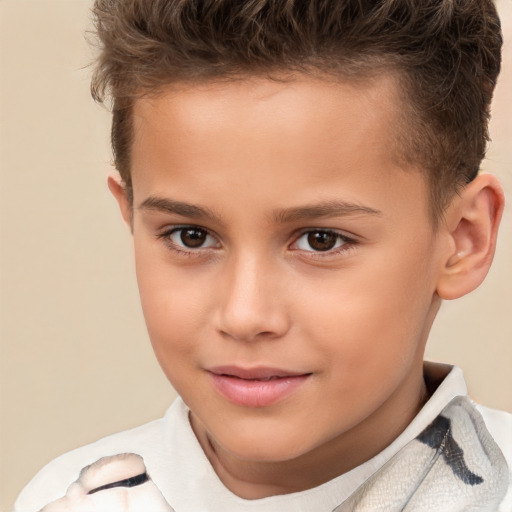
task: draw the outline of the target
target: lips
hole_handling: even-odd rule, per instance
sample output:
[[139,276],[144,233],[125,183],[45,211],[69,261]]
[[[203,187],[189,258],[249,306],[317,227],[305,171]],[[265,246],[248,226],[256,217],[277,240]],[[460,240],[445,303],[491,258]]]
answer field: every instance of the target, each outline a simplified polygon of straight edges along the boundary
[[300,373],[276,368],[262,367],[248,369],[234,366],[223,366],[208,369],[214,388],[220,395],[236,405],[248,407],[265,407],[276,403],[284,399],[304,385],[311,375],[310,373]]

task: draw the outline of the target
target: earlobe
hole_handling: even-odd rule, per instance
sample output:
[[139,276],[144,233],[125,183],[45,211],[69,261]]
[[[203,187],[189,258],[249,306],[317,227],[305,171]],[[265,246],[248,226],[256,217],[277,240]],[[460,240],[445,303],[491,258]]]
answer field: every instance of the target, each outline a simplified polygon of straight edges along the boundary
[[441,274],[438,281],[437,292],[440,297],[448,300],[460,297],[474,290],[481,284],[488,272],[494,256],[498,230],[504,206],[504,195],[500,184],[496,177],[486,174],[482,174],[464,188],[449,207],[446,213],[444,230],[449,242],[446,246],[447,250],[443,256]]
[[127,196],[125,188],[119,175],[109,175],[108,180],[108,187],[110,191],[116,200],[118,204],[123,218],[130,228],[132,227],[132,206]]

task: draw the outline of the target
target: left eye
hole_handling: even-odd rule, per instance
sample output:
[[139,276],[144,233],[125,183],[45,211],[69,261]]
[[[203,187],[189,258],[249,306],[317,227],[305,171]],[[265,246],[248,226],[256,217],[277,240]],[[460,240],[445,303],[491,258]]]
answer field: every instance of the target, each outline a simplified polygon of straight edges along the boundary
[[168,235],[169,240],[176,246],[191,249],[216,247],[218,244],[216,240],[204,229],[196,227],[185,227],[181,228],[177,228],[172,230]]
[[325,252],[343,246],[347,241],[345,237],[333,231],[325,230],[316,230],[305,233],[300,237],[297,240],[295,244],[298,249],[308,251]]

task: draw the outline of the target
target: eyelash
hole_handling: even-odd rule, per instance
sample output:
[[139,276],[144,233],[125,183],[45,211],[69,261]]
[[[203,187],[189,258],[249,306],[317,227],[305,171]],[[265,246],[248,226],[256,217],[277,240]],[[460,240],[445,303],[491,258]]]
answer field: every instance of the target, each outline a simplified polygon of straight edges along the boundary
[[[332,257],[351,250],[358,244],[357,240],[335,230],[324,228],[309,228],[298,233],[295,237],[291,245],[295,245],[303,237],[312,233],[324,233],[336,235],[336,244],[339,241],[343,242],[341,246],[323,251],[291,249],[295,251],[301,251],[307,253],[309,257],[320,258]],[[203,251],[212,247],[199,247],[196,249],[188,249],[175,243],[170,240],[171,235],[189,229],[193,229],[205,232],[207,236],[217,239],[207,228],[194,225],[182,225],[174,226],[158,234],[157,238],[164,241],[165,245],[171,250],[179,254],[192,257],[204,255]]]
[[309,228],[309,229],[301,231],[295,239],[292,245],[296,245],[301,238],[312,233],[322,233],[331,234],[336,237],[336,243],[341,240],[342,245],[323,251],[293,249],[307,253],[308,257],[319,258],[326,258],[333,257],[345,253],[354,249],[358,242],[357,240],[346,235],[334,229],[322,228]]
[[202,231],[206,233],[206,235],[216,239],[218,238],[208,230],[202,227],[194,225],[178,225],[166,230],[158,234],[157,238],[164,241],[165,245],[171,250],[181,255],[192,257],[195,257],[203,255],[203,251],[210,248],[199,247],[196,249],[188,249],[184,246],[180,246],[170,240],[171,235],[188,229]]

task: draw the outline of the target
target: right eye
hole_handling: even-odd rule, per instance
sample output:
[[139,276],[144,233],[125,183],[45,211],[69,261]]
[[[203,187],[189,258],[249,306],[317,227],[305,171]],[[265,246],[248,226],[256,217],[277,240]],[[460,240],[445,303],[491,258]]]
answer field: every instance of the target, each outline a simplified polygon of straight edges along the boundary
[[218,247],[218,243],[216,239],[208,233],[205,229],[193,226],[186,226],[184,227],[175,228],[163,234],[162,237],[166,238],[174,245],[180,248],[187,249],[194,249]]

